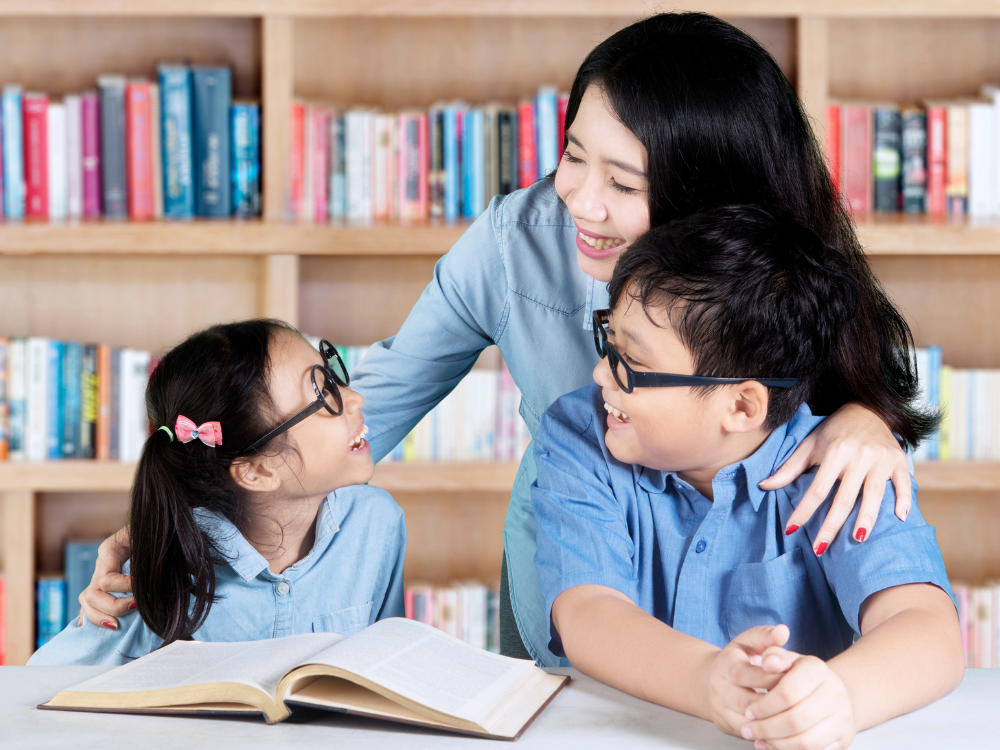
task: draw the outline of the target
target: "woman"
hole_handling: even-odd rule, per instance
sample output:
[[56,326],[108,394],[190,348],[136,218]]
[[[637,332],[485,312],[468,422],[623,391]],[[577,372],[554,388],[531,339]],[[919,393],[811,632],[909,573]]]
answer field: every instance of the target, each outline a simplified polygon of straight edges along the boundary
[[[509,196],[497,197],[436,267],[434,277],[396,336],[378,344],[352,376],[366,401],[373,458],[378,461],[465,376],[483,348],[496,343],[522,393],[521,413],[534,435],[540,416],[558,396],[588,384],[596,361],[590,326],[592,310],[607,307],[607,287],[616,259],[628,244],[648,229],[706,207],[747,202],[792,215],[846,255],[866,282],[860,316],[889,304],[866,264],[853,230],[833,190],[823,160],[797,98],[774,60],[753,39],[729,24],[705,14],[661,14],[635,23],[598,45],[584,61],[573,84],[566,120],[566,152],[555,174]],[[888,478],[897,488],[897,514],[905,518],[911,495],[906,456],[893,436],[915,392],[915,378],[903,353],[912,342],[906,325],[893,310],[890,330],[858,349],[840,352],[837,368],[822,379],[810,402],[817,413],[833,413],[764,487],[771,490],[787,484],[810,465],[820,464],[812,489],[791,521],[802,525],[840,477],[841,487],[821,534],[832,540],[864,488],[860,518],[871,529]],[[534,565],[535,523],[528,492],[536,470],[529,448],[518,471],[505,526],[501,602],[501,651],[552,666],[561,661],[547,650],[542,598]],[[128,553],[108,540],[91,585],[80,598],[84,614],[97,624],[127,610],[129,598],[117,600],[102,591],[128,591],[128,581],[114,574]],[[859,392],[851,388],[870,367],[886,375],[882,392]],[[924,435],[903,433],[901,437],[913,444]]]

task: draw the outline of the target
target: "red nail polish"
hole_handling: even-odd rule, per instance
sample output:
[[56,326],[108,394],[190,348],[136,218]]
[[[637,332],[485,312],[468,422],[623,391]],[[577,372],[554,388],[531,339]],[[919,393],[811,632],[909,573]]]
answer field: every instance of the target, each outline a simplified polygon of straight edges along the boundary
[[109,621],[102,621],[102,626],[112,630],[118,630],[117,625]]
[[131,602],[128,608],[131,611],[136,609],[137,608],[137,604],[135,602]]
[[826,550],[828,546],[828,543],[824,541],[819,544],[816,548],[814,553],[818,556],[821,556]]
[[867,532],[865,528],[863,526],[857,530],[856,539],[858,542],[862,542],[865,540]]
[[786,535],[790,535],[796,532],[800,527],[799,525],[795,524],[791,524],[786,528],[785,533]]

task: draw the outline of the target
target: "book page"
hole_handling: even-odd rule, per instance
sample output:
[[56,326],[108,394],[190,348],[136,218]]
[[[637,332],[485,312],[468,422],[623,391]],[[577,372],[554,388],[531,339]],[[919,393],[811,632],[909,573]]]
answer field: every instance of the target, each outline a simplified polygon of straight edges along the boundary
[[354,673],[431,709],[481,724],[494,708],[529,679],[536,668],[532,662],[500,656],[476,648],[425,624],[399,618],[390,618],[378,622],[314,657],[309,663],[330,665]]
[[220,682],[242,683],[260,689],[273,698],[278,683],[285,673],[343,639],[339,634],[316,633],[250,642],[215,642],[179,641],[69,689],[80,692],[115,692],[120,693],[150,691]]

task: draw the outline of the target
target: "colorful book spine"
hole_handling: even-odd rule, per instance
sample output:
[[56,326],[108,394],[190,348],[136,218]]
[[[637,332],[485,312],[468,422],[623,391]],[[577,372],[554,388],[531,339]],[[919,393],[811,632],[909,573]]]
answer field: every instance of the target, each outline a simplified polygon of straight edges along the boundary
[[152,171],[152,189],[153,219],[161,221],[164,217],[164,189],[163,152],[161,140],[162,108],[159,84],[151,83],[149,87],[150,99],[150,156]]
[[87,92],[81,95],[81,145],[82,213],[84,218],[97,218],[101,216],[102,202],[101,176],[102,172],[101,153],[100,99],[95,92]]
[[839,103],[832,102],[827,105],[826,120],[826,150],[827,166],[834,190],[839,194],[840,186],[839,180],[840,172],[840,125],[841,119]]
[[428,118],[429,137],[429,162],[428,179],[429,201],[429,215],[433,218],[444,218],[444,197],[445,169],[443,149],[444,145],[444,109],[438,106],[431,108]]
[[873,168],[874,192],[874,210],[878,212],[896,212],[900,210],[901,146],[901,119],[899,109],[894,107],[876,107],[874,111],[874,145]]
[[48,457],[47,439],[48,435],[48,410],[49,404],[47,392],[49,385],[49,340],[38,336],[27,339],[26,357],[25,444],[25,459],[32,462],[45,461]]
[[211,67],[193,66],[191,72],[192,92],[193,152],[195,207],[195,214],[200,217],[225,218],[231,215],[230,175],[230,109],[232,101],[231,84],[231,73],[229,67]]
[[10,391],[10,338],[0,337],[0,461],[6,461],[9,457],[9,413]]
[[557,166],[562,153],[565,149],[566,144],[565,133],[565,123],[569,100],[569,92],[563,92],[558,95],[557,104],[557,138],[556,142],[557,150],[557,157],[556,164]]
[[135,221],[152,219],[154,214],[153,198],[152,131],[152,111],[150,91],[150,82],[143,80],[128,81],[125,92],[127,155],[127,200],[129,217]]
[[70,219],[78,219],[83,217],[83,165],[82,142],[82,101],[80,95],[70,95],[65,97],[66,121],[67,213]]
[[80,444],[80,436],[82,424],[82,391],[83,347],[77,342],[66,342],[62,344],[61,375],[58,410],[61,416],[60,452],[58,458],[76,458],[81,451]]
[[110,373],[108,379],[110,383],[110,396],[109,400],[110,416],[109,421],[108,456],[110,460],[125,460],[121,447],[121,423],[122,419],[121,406],[122,374],[122,349],[118,347],[112,347],[110,354]]
[[111,420],[111,397],[112,377],[111,346],[101,344],[97,348],[97,408],[96,423],[95,456],[97,460],[107,461],[111,459],[110,444]]
[[125,98],[126,80],[120,76],[100,76],[98,80],[100,96],[101,171],[102,206],[104,218],[119,219],[128,218],[128,190]]
[[23,97],[23,110],[24,174],[26,202],[25,217],[37,219],[46,219],[49,215],[48,177],[48,146],[47,142],[48,124],[47,112],[49,103],[47,95],[39,93],[25,93]]
[[1000,146],[997,142],[1000,135],[994,122],[994,107],[991,101],[973,101],[968,104],[968,151],[969,157],[968,182],[968,214],[975,217],[988,216],[994,214],[993,179],[992,171],[994,160],[994,150]]
[[498,193],[502,195],[508,194],[517,189],[518,181],[518,152],[516,111],[512,108],[505,108],[500,110],[498,117],[499,184]]
[[63,342],[53,339],[49,339],[48,355],[49,361],[47,372],[48,378],[45,392],[47,400],[46,414],[47,418],[46,441],[47,453],[45,457],[49,460],[56,460],[62,457],[62,438],[64,403],[63,398],[63,372],[64,346]]
[[310,190],[309,203],[306,207],[311,219],[318,223],[325,223],[329,216],[328,172],[330,149],[329,141],[331,112],[327,107],[315,106],[309,108],[311,142],[306,157],[309,162],[309,184]]
[[164,181],[163,192],[163,215],[169,219],[191,219],[194,215],[193,154],[190,70],[184,65],[161,65],[158,69],[160,85],[162,120],[161,134]]
[[2,139],[3,180],[4,189],[3,200],[3,212],[5,217],[12,219],[22,218],[25,214],[25,197],[23,145],[22,93],[19,86],[6,86],[0,96],[0,122],[2,122]]
[[302,102],[293,102],[291,107],[290,128],[289,189],[289,201],[288,212],[293,217],[300,217],[303,203],[304,191],[305,142],[306,108]]
[[485,208],[485,183],[484,179],[485,163],[485,146],[483,137],[484,113],[481,108],[470,108],[466,114],[463,127],[464,131],[463,145],[462,188],[463,215],[468,218],[476,218]]
[[860,214],[867,213],[873,209],[873,177],[872,173],[873,135],[871,108],[863,105],[851,105],[841,104],[842,121],[840,133],[841,147],[840,166],[841,170],[840,183],[843,197],[853,213]]
[[947,183],[946,192],[948,204],[948,215],[955,217],[962,217],[968,214],[968,106],[964,103],[952,103],[947,106]]
[[26,445],[25,441],[27,390],[27,359],[26,340],[22,338],[11,338],[9,347],[8,390],[9,399],[8,404],[8,456],[11,461],[26,461]]
[[559,160],[558,135],[557,131],[558,123],[558,94],[555,87],[544,86],[539,89],[536,99],[536,123],[538,147],[539,178],[545,177],[558,167]]
[[330,137],[329,142],[331,151],[330,164],[330,183],[329,190],[330,202],[329,213],[330,217],[336,220],[342,220],[347,216],[346,155],[345,122],[344,115],[338,112],[330,119]]
[[926,213],[928,172],[927,165],[927,117],[924,111],[917,109],[906,109],[901,113],[902,121],[902,205],[904,213],[921,214]]
[[518,126],[518,188],[530,187],[538,178],[539,173],[534,108],[532,101],[524,101],[519,104],[517,112]]
[[462,212],[462,181],[461,177],[462,163],[462,139],[463,109],[458,105],[450,105],[443,111],[443,156],[444,170],[443,209],[445,219],[449,221],[456,221]]
[[68,541],[65,546],[64,565],[67,606],[62,627],[69,625],[79,615],[79,606],[74,606],[83,590],[88,586],[95,571],[100,541]]
[[261,212],[260,151],[260,105],[255,102],[234,102],[232,109],[232,191],[234,216],[241,218],[252,218],[259,217]]
[[37,630],[36,647],[40,648],[57,635],[63,629],[66,618],[66,580],[60,576],[45,576],[38,578],[36,588],[37,614]]
[[64,220],[68,214],[68,193],[67,120],[65,103],[49,103],[47,114],[47,153],[48,215],[51,220]]
[[927,214],[933,216],[946,216],[947,209],[947,107],[935,104],[928,104],[926,108],[927,116],[927,164],[928,170],[927,193]]
[[95,458],[96,452],[98,412],[98,346],[91,344],[84,344],[81,349],[79,435],[75,457],[85,459]]
[[375,136],[373,170],[374,218],[384,220],[393,218],[396,212],[395,200],[397,160],[396,151],[397,135],[396,130],[397,118],[387,114],[376,114],[374,120],[374,138]]
[[429,169],[428,115],[417,112],[405,112],[399,115],[397,128],[399,145],[397,170],[398,176],[398,197],[399,217],[405,220],[417,220],[425,218],[429,215]]

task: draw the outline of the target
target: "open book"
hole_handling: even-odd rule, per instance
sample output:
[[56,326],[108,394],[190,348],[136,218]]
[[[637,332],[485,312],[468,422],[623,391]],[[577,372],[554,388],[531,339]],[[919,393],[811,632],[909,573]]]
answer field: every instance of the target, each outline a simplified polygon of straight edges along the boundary
[[262,713],[270,724],[288,717],[291,706],[300,705],[509,740],[515,740],[570,678],[546,673],[530,662],[491,654],[417,621],[395,618],[380,621],[351,637],[320,633],[249,642],[214,642],[180,641],[61,692],[38,708],[126,713]]

